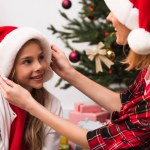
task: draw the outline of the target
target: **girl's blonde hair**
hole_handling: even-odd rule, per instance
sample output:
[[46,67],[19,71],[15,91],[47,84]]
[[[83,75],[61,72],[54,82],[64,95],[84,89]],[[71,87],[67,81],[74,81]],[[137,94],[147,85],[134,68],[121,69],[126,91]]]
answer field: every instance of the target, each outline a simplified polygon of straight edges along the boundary
[[[38,119],[28,113],[27,121],[25,130],[24,135],[23,142],[27,147],[30,150],[42,150],[43,144],[43,136],[44,126],[43,122],[42,122]],[[44,106],[45,105],[45,101],[48,97],[48,92],[43,88],[39,89],[33,89],[31,93],[34,99],[40,103],[40,104]],[[13,80],[15,83],[19,84],[17,80],[16,78],[15,80],[15,69],[14,66],[9,76],[9,79]],[[23,46],[31,42],[34,42],[40,45],[40,43],[39,41],[35,39],[32,39],[28,41],[22,46],[23,49]]]
[[148,67],[150,64],[150,54],[146,55],[140,55],[135,53],[134,51],[130,50],[130,51],[126,59],[121,63],[126,64],[128,65],[126,69],[128,71],[133,70],[131,69],[141,70],[147,68],[148,68]]
[[[43,137],[44,139],[43,134],[44,129],[43,126],[44,124],[40,120],[29,114],[28,115],[28,119],[26,129],[25,128],[24,142],[30,150],[42,150],[43,142]],[[33,98],[37,100],[40,104],[44,106],[45,105],[45,101],[43,100],[47,99],[48,93],[44,88],[40,89],[34,89],[32,92],[32,94]]]

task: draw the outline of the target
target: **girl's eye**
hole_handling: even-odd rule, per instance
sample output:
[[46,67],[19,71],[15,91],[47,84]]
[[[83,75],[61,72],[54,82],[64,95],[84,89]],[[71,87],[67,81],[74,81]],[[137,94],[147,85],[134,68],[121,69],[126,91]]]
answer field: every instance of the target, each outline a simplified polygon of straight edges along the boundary
[[30,64],[31,62],[31,60],[25,60],[24,59],[23,64]]

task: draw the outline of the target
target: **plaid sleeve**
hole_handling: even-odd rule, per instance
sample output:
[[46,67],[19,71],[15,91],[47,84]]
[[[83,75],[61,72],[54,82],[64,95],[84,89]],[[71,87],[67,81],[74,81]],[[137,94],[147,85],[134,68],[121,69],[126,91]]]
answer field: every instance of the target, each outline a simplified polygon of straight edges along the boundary
[[132,101],[133,105],[132,107],[128,108],[128,111],[129,109],[131,113],[129,113],[129,117],[131,122],[135,125],[142,130],[150,130],[150,93],[149,93],[145,95],[143,95],[140,97],[139,97]]
[[[132,123],[138,127],[143,130],[149,130],[150,126],[150,92],[146,94],[144,94],[145,88],[145,82],[144,78],[147,71],[148,70],[143,70],[137,77],[133,84],[132,84],[127,92],[124,92],[120,95],[122,96],[121,98],[124,105],[122,109],[121,116],[119,120],[125,116],[127,114],[131,123]],[[124,102],[126,101],[127,103]]]
[[95,129],[97,130],[89,131],[87,134],[87,139],[91,150],[107,150],[106,145],[103,139],[101,134],[100,129]]
[[141,93],[145,91],[144,90],[143,86],[140,86],[143,84],[143,80],[147,70],[145,69],[143,70],[137,75],[135,80],[134,81],[129,87],[129,88],[121,92],[120,95],[121,101],[123,105],[124,105],[131,101],[132,98],[135,98],[139,96],[137,95],[136,97],[135,92],[135,91],[139,91],[140,89]]

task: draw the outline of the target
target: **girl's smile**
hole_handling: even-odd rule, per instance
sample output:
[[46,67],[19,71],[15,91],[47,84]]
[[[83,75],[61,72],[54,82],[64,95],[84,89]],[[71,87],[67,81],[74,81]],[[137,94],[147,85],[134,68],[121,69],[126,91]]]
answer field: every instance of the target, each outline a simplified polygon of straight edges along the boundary
[[38,76],[30,77],[31,81],[32,80],[36,82],[43,82],[43,75],[36,75]]

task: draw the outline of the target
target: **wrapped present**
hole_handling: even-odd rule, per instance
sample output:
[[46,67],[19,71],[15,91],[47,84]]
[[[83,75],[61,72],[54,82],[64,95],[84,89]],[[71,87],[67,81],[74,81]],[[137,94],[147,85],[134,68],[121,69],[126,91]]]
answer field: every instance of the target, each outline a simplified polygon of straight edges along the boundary
[[101,108],[99,105],[95,104],[89,104],[91,105],[82,103],[76,103],[75,105],[75,109],[70,111],[69,114],[69,120],[74,123],[77,124],[78,124],[78,122],[86,120],[97,121],[101,122],[105,122],[107,118],[108,120],[110,113],[107,111]]

